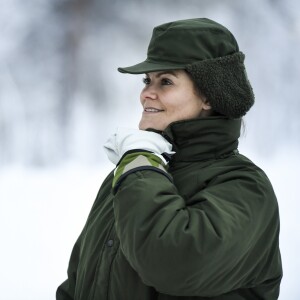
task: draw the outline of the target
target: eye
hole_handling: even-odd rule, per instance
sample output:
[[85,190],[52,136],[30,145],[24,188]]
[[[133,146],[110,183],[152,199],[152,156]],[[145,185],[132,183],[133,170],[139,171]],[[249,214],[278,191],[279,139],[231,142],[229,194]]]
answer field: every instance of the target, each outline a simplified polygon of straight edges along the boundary
[[151,81],[149,77],[146,77],[142,79],[144,84],[146,85],[150,84]]
[[173,83],[170,79],[166,78],[162,78],[161,80],[161,84],[164,85],[172,85]]

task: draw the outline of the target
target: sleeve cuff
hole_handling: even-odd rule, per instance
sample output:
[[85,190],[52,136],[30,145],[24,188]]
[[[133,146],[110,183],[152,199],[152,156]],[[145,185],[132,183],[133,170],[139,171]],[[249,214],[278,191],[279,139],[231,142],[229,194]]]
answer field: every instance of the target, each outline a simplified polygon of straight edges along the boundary
[[134,172],[144,170],[150,170],[161,173],[167,177],[171,181],[173,180],[167,171],[167,165],[164,158],[163,160],[160,156],[150,152],[144,152],[140,151],[138,152],[132,152],[125,155],[123,157],[116,168],[114,173],[114,177],[112,186],[115,193],[118,188],[121,182],[125,177]]

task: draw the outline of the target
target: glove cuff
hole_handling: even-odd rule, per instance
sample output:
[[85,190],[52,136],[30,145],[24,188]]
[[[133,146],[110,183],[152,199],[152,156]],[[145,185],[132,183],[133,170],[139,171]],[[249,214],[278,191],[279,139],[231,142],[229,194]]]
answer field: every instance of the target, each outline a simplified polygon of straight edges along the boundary
[[118,164],[117,168],[115,169],[113,182],[112,187],[115,194],[121,182],[125,177],[134,172],[144,170],[150,170],[158,172],[164,175],[172,182],[172,178],[167,171],[167,163],[163,156],[152,153],[144,150],[138,151],[135,150],[134,152],[130,151],[126,152],[121,159]]

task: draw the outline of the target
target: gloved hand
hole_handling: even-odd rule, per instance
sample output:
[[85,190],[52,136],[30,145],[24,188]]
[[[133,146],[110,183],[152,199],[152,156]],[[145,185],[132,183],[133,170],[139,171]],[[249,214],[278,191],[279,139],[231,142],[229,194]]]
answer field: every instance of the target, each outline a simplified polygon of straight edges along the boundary
[[175,153],[172,149],[172,145],[163,137],[160,134],[153,132],[141,130],[125,128],[118,128],[116,132],[112,135],[104,145],[104,148],[109,159],[112,163],[117,164],[122,157],[127,151],[136,149],[149,151],[160,157],[166,165],[168,163],[161,154],[164,153],[171,155]]

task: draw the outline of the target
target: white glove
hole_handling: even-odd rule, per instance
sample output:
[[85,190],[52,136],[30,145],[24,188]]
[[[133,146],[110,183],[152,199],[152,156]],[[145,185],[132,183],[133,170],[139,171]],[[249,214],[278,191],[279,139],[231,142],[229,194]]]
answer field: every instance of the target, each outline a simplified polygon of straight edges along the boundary
[[160,157],[164,161],[165,165],[167,162],[161,154],[163,153],[172,154],[176,153],[172,149],[172,145],[163,137],[160,134],[153,132],[135,129],[123,128],[117,128],[117,130],[108,140],[104,145],[104,148],[109,159],[112,163],[117,164],[122,157],[127,151],[136,149],[140,149],[149,151]]

